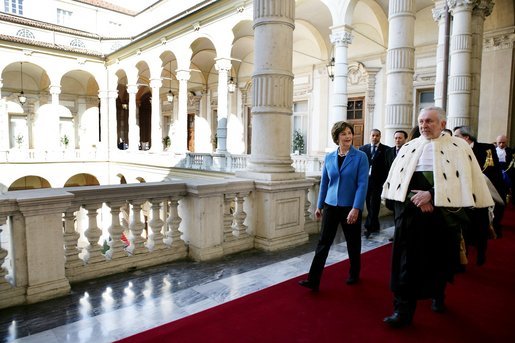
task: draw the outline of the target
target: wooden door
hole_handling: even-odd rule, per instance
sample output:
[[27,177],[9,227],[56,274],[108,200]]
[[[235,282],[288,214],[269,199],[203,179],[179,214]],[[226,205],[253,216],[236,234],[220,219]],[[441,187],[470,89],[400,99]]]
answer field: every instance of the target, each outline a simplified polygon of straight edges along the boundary
[[195,114],[193,113],[188,113],[187,126],[187,150],[191,152],[194,152],[195,146]]
[[357,148],[364,144],[364,115],[365,97],[357,97],[355,98],[349,98],[348,102],[347,111],[347,120],[349,124],[353,125],[354,129],[353,145]]

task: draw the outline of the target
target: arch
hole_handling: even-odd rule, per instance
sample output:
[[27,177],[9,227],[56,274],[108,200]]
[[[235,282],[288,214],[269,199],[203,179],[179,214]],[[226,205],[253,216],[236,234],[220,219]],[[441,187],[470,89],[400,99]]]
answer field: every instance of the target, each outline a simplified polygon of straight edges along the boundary
[[82,174],[77,174],[70,177],[65,183],[63,187],[69,187],[88,186],[96,186],[100,185],[98,179],[94,176],[90,174],[86,173],[80,173]]
[[24,176],[19,178],[13,182],[11,184],[8,189],[10,191],[25,190],[32,189],[51,188],[50,183],[46,179],[39,176],[33,175]]

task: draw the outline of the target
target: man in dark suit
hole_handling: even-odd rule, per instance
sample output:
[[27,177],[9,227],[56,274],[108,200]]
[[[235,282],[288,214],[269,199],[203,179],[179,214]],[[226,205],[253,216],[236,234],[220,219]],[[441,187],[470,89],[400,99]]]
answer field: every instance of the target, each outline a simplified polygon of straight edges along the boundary
[[387,167],[387,172],[388,172],[401,147],[406,143],[408,136],[407,132],[403,130],[397,130],[394,134],[394,140],[395,146],[391,147],[386,150],[386,155],[385,155]]
[[365,223],[365,237],[369,237],[373,233],[378,233],[380,229],[379,218],[378,220],[381,202],[381,196],[382,188],[388,174],[386,159],[386,151],[389,147],[381,143],[380,144],[381,132],[377,129],[372,129],[370,133],[370,143],[362,146],[359,149],[367,154],[370,167],[366,200],[366,205],[368,214]]
[[[464,126],[454,127],[454,136],[462,138],[469,143],[483,173],[492,183],[503,200],[506,197],[502,178],[502,173],[494,144],[484,143],[479,143],[468,126]],[[487,209],[478,209],[473,211],[472,220],[472,226],[477,226],[471,234],[473,241],[476,241],[475,236],[477,233],[477,247],[478,252],[477,261],[477,265],[482,265],[486,259],[486,250],[488,237],[489,219]],[[501,226],[500,222],[502,218],[504,210],[504,204],[495,203],[494,212],[493,226],[496,232],[501,232]],[[464,238],[467,242],[467,237]]]
[[496,140],[496,150],[498,157],[500,166],[502,170],[505,188],[507,199],[513,195],[513,186],[515,179],[515,169],[513,163],[513,159],[515,151],[508,146],[507,145],[507,139],[506,135],[499,135]]

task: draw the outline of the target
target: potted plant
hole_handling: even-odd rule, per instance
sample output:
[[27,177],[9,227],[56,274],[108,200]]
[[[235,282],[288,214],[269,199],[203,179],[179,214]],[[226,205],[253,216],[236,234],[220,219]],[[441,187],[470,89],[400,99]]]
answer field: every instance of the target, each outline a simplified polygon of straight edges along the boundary
[[167,150],[171,145],[171,140],[169,136],[165,136],[164,138],[163,136],[162,142],[165,150]]
[[21,134],[18,134],[15,140],[17,145],[18,149],[20,149],[22,144],[23,144],[24,138],[25,137]]
[[292,148],[293,152],[298,155],[304,153],[304,138],[300,130],[295,130],[293,133]]
[[67,148],[69,143],[69,139],[67,135],[66,134],[62,137],[61,138],[61,144],[63,144],[65,148]]

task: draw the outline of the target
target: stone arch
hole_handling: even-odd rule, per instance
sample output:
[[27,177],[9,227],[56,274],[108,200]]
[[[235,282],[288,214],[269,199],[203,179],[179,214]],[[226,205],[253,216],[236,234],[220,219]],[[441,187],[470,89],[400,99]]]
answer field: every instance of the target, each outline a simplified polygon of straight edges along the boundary
[[76,174],[70,177],[65,183],[63,187],[68,187],[87,186],[96,186],[100,185],[98,179],[94,176],[90,174],[86,173],[79,173],[81,174]]
[[19,178],[13,182],[11,184],[8,189],[10,191],[45,188],[52,188],[48,180],[39,176],[33,175],[24,176]]

